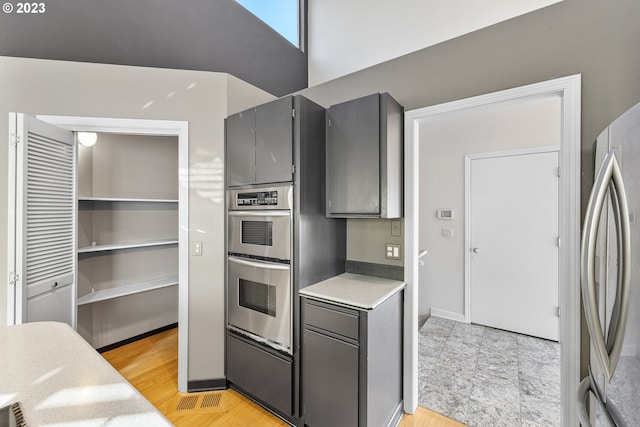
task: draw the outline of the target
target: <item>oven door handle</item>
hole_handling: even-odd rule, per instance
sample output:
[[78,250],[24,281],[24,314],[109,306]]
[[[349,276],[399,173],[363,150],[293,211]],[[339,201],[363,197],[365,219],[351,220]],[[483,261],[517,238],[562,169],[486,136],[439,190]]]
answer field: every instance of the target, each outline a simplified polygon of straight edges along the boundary
[[288,217],[291,215],[291,211],[287,210],[270,210],[266,211],[262,210],[260,211],[228,211],[228,214],[230,217],[235,216],[240,216],[261,217]]
[[252,260],[233,256],[229,256],[228,261],[233,263],[250,267],[265,269],[286,271],[290,270],[290,266],[287,264],[274,263],[272,262],[257,260]]

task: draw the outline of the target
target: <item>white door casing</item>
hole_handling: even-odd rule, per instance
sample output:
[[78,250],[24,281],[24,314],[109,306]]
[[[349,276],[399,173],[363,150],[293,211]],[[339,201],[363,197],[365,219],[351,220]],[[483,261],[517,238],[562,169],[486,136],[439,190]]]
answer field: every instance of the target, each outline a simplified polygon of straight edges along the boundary
[[[178,320],[179,324],[178,339],[178,391],[187,393],[188,385],[188,350],[189,252],[189,172],[189,141],[188,122],[182,121],[108,118],[65,116],[52,116],[38,115],[37,119],[59,127],[70,133],[79,131],[139,135],[176,136],[178,140],[179,192],[178,197],[179,237],[179,283]],[[18,221],[17,215],[9,211],[9,228],[13,228],[12,222]],[[16,297],[12,292],[12,286],[9,286],[8,303],[9,308]],[[9,191],[9,197],[12,197],[11,185]],[[71,300],[75,301],[75,290]],[[74,234],[74,252],[75,250],[75,231]],[[73,313],[75,325],[75,308]],[[8,311],[9,318],[12,311]]]
[[416,254],[405,258],[405,281],[404,338],[404,369],[403,396],[405,413],[414,413],[418,405],[418,256],[418,207],[420,122],[436,115],[497,103],[517,101],[533,97],[558,96],[562,97],[562,129],[560,155],[560,165],[562,172],[560,179],[559,230],[562,243],[560,249],[559,282],[560,289],[559,302],[561,313],[560,322],[562,426],[574,426],[578,423],[575,398],[580,378],[580,269],[579,261],[580,249],[580,128],[581,74],[570,76],[414,110],[405,112],[404,182],[405,224],[404,242],[406,254]]
[[19,113],[10,113],[9,118],[8,258],[9,284],[8,288],[7,317],[9,325],[35,321],[61,321],[75,327],[75,231],[75,139],[72,132]]
[[466,264],[468,270],[466,288],[467,320],[475,323],[551,340],[558,340],[558,213],[558,147],[542,148],[465,156],[466,197],[465,222],[465,240]]

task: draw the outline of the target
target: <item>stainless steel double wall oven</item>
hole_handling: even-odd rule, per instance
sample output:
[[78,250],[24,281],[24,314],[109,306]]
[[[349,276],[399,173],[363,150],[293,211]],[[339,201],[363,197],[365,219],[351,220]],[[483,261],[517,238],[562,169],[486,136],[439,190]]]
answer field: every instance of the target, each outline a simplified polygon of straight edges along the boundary
[[228,291],[228,327],[233,330],[292,355],[292,317],[293,313],[292,264],[292,225],[293,186],[288,185],[280,187],[267,187],[228,191]]
[[230,116],[226,120],[225,166],[227,195],[227,319],[225,375],[229,386],[250,397],[292,424],[304,425],[300,403],[300,289],[344,272],[346,251],[346,223],[344,219],[327,218],[325,214],[325,109],[301,96],[297,95],[282,98]]

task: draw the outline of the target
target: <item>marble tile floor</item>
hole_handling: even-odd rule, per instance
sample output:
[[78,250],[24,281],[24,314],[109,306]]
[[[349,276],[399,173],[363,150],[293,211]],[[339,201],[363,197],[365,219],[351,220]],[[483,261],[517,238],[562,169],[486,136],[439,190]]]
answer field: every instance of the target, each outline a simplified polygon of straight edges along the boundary
[[431,316],[419,330],[419,405],[425,407],[473,427],[534,427],[561,426],[560,404],[560,347],[558,343],[482,326],[462,323]]
[[[640,405],[638,405],[638,400],[640,393],[640,359],[636,356],[623,355],[620,358],[611,381],[606,387],[607,388],[608,404],[613,404],[621,414],[628,426],[640,426]],[[599,404],[596,410],[596,425],[601,426],[612,426],[604,417]],[[596,374],[597,370],[594,374],[597,378],[604,378],[602,373]],[[602,387],[602,379],[597,383]]]

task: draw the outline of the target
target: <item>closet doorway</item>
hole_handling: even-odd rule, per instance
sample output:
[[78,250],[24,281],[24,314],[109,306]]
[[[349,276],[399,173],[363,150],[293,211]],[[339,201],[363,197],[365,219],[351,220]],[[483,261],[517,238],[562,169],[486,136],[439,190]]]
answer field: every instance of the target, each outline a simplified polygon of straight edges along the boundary
[[[178,391],[187,392],[188,330],[188,190],[188,123],[183,121],[149,120],[57,116],[37,116],[37,120],[23,115],[15,115],[24,117],[24,122],[50,124],[64,131],[97,133],[108,150],[79,147],[74,148],[75,210],[73,223],[77,225],[74,239],[74,272],[76,277],[72,286],[71,324],[97,348],[118,340],[128,334],[137,335],[141,329],[156,329],[158,324],[175,322],[177,306],[178,336]],[[152,306],[157,299],[160,311],[164,310],[162,301],[173,307],[173,316],[163,314],[152,320],[141,319],[128,330],[126,322],[113,331],[93,330],[95,313],[106,310],[113,301],[125,315],[137,307]],[[15,293],[9,290],[9,300],[15,300],[13,313],[9,310],[8,317],[18,323],[28,320],[28,313],[22,313],[23,299],[28,297],[24,283],[18,283]],[[109,277],[109,271],[121,271],[136,278]],[[17,184],[23,178],[16,176]]]

